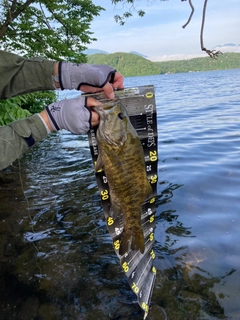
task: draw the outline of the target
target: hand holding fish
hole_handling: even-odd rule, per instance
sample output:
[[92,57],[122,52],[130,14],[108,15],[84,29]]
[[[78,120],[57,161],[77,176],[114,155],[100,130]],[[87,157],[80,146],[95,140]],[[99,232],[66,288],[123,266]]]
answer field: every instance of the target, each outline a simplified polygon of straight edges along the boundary
[[93,98],[81,96],[76,98],[70,99],[66,99],[53,103],[46,107],[46,109],[39,114],[47,125],[50,131],[57,131],[63,129],[67,130],[74,134],[82,134],[88,132],[91,126],[97,125],[99,120],[99,116],[95,112],[91,112],[90,107],[93,107],[101,105],[101,103]]
[[[6,99],[28,93],[39,91],[62,89],[76,89],[85,92],[96,92],[103,91],[108,99],[114,98],[114,89],[119,88],[123,88],[123,76],[110,66],[104,65],[76,64],[69,62],[59,62],[39,57],[27,58],[6,51],[0,50],[0,74],[2,75],[0,83],[0,99]],[[28,150],[28,148],[45,138],[50,132],[65,129],[76,134],[86,133],[89,129],[91,124],[93,127],[99,123],[99,117],[96,112],[91,112],[91,107],[96,106],[98,102],[89,98],[81,97],[78,98],[65,100],[53,103],[39,114],[30,116],[25,119],[19,119],[15,121],[14,125],[1,126],[0,153],[0,170],[11,164],[16,158]],[[15,131],[13,126],[17,127],[19,129]]]
[[82,64],[67,62],[60,62],[55,64],[54,69],[54,79],[56,87],[60,87],[62,90],[67,89],[75,89],[80,90],[86,93],[95,93],[103,90],[107,98],[112,99],[114,98],[114,89],[119,88],[124,88],[123,83],[124,77],[112,67],[107,65]]

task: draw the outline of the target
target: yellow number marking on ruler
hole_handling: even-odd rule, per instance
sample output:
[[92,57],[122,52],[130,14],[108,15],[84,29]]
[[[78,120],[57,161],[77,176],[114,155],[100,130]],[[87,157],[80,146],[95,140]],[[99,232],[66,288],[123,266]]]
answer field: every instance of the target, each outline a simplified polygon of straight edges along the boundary
[[147,312],[149,311],[149,309],[148,305],[144,302],[142,304],[142,309]]
[[145,95],[145,97],[150,99],[151,98],[153,97],[153,92],[147,92]]
[[150,223],[154,222],[155,218],[154,215],[152,215],[149,220]]
[[150,161],[156,161],[157,159],[157,151],[156,150],[154,151],[150,151],[149,153],[150,157]]
[[156,175],[154,175],[150,177],[150,181],[151,179],[150,183],[153,184],[157,182],[157,180],[158,176]]
[[137,283],[133,283],[132,288],[135,293],[138,293],[139,291],[139,287],[135,284]]
[[150,252],[150,254],[153,260],[154,258],[155,260],[155,254],[153,250]]
[[112,217],[108,217],[107,222],[108,225],[110,226],[114,224],[114,219]]
[[153,241],[154,239],[154,234],[152,232],[149,236],[150,241]]
[[152,267],[152,271],[155,275],[156,273],[156,268],[154,267]]
[[109,198],[108,191],[109,190],[105,190],[101,191],[101,196],[102,200],[107,200]]
[[129,267],[127,263],[128,262],[124,262],[122,266],[122,267],[125,273],[126,271],[126,274],[129,270]]
[[153,198],[148,202],[153,203],[155,202],[155,198]]
[[114,242],[114,246],[115,250],[118,250],[120,247],[120,242],[121,241],[117,240]]

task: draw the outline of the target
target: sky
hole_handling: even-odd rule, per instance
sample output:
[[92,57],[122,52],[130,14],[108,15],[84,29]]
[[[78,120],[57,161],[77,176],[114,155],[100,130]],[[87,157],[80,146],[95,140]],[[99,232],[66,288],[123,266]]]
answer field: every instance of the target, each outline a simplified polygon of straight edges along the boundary
[[[98,49],[106,51],[109,53],[135,51],[146,56],[152,60],[166,56],[170,59],[179,56],[180,58],[207,55],[202,53],[200,46],[200,34],[203,8],[204,0],[191,0],[195,10],[192,19],[188,26],[184,30],[182,27],[187,21],[191,12],[191,9],[188,1],[174,0],[162,1],[164,0],[135,0],[137,10],[141,9],[146,12],[145,16],[141,18],[135,13],[127,21],[123,27],[115,22],[114,15],[124,13],[126,8],[121,4],[114,6],[110,0],[91,0],[96,5],[100,5],[107,10],[101,12],[100,16],[96,17],[91,24],[91,30],[94,34],[92,35],[99,40],[89,44],[89,49]],[[238,45],[235,49],[240,51],[240,0],[208,0],[205,22],[204,33],[204,44],[207,49],[212,49],[219,45],[230,43]]]

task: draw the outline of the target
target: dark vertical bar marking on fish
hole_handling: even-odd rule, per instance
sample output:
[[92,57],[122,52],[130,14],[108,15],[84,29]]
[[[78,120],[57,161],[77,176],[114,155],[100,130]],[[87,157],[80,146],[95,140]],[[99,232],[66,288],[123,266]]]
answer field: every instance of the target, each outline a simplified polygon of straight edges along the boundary
[[[96,172],[96,178],[101,198],[104,213],[109,233],[112,238],[115,251],[120,260],[120,264],[124,272],[128,279],[131,289],[137,296],[138,302],[144,313],[144,319],[146,319],[149,309],[152,292],[156,275],[156,270],[153,263],[155,256],[153,247],[154,241],[155,217],[156,208],[155,203],[155,197],[157,194],[157,188],[158,172],[157,168],[158,164],[157,135],[157,121],[155,95],[153,86],[147,85],[116,91],[115,95],[119,97],[120,101],[127,111],[130,120],[137,133],[143,147],[145,164],[147,176],[152,188],[152,193],[148,200],[143,203],[142,207],[141,222],[144,236],[145,250],[143,254],[138,250],[129,250],[125,255],[120,255],[119,251],[124,224],[123,217],[121,214],[115,218],[109,210],[110,204],[110,192],[107,179],[103,170]],[[94,165],[96,164],[99,153],[96,133],[98,128],[94,128],[88,133],[90,148]],[[93,97],[106,102],[106,100],[103,94],[94,94]]]

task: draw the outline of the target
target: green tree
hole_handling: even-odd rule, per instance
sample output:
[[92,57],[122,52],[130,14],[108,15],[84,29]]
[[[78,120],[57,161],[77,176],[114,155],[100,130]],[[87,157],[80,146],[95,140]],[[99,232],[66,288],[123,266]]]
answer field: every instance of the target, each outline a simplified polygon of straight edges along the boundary
[[16,51],[26,56],[30,57],[38,55],[57,60],[62,59],[76,61],[85,61],[85,55],[80,53],[87,47],[85,46],[96,39],[92,37],[92,32],[90,32],[90,24],[94,17],[98,15],[103,8],[99,6],[94,5],[91,0],[42,0],[38,1],[34,0],[0,0],[0,37],[2,49]]
[[[0,45],[1,49],[17,52],[26,57],[40,56],[56,60],[68,60],[80,62],[86,62],[86,55],[80,52],[86,49],[86,45],[95,40],[90,31],[90,24],[94,17],[98,15],[103,8],[95,5],[89,0],[64,0],[60,1],[54,0],[0,0]],[[33,113],[41,111],[43,107],[57,99],[54,91],[47,92],[39,92],[5,100],[0,102],[0,125],[6,124],[16,119],[25,117]]]

